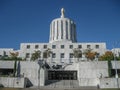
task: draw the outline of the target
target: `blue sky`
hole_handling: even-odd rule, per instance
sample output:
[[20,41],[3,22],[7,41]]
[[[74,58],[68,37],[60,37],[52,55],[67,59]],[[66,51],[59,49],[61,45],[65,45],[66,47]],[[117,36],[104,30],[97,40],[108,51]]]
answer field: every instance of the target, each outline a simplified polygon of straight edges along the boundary
[[0,48],[10,48],[19,49],[20,45],[20,43],[31,42],[36,42],[45,43],[49,41],[49,27],[52,20],[56,18],[60,17],[60,10],[63,6],[65,9],[65,16],[72,19],[76,22],[77,30],[77,41],[80,42],[106,42],[108,50],[109,49],[111,49],[114,42],[118,42],[119,44],[114,45],[116,46],[114,47],[120,47],[120,43],[119,42],[120,40],[120,0],[0,0]]

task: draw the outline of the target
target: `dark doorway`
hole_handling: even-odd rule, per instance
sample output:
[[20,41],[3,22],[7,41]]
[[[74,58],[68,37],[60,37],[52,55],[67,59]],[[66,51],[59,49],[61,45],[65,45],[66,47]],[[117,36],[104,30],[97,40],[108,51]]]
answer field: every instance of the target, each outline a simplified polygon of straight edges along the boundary
[[0,69],[0,73],[1,77],[3,75],[9,75],[13,73],[13,69]]
[[52,70],[48,71],[48,80],[77,80],[77,71],[55,71]]
[[[114,77],[116,73],[115,70],[116,69],[111,69],[111,77]],[[120,76],[120,69],[117,69],[118,76]]]

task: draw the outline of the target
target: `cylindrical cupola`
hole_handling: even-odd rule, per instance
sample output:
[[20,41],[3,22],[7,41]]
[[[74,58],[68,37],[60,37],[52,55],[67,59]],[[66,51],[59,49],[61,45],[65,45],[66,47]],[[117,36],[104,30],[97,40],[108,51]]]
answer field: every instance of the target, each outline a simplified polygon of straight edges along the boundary
[[50,26],[50,32],[49,43],[52,43],[58,41],[65,41],[66,42],[67,41],[72,42],[76,42],[77,41],[76,38],[76,25],[74,21],[70,19],[66,18],[65,17],[64,12],[65,14],[65,11],[62,7],[61,12],[61,18],[54,19],[51,23]]

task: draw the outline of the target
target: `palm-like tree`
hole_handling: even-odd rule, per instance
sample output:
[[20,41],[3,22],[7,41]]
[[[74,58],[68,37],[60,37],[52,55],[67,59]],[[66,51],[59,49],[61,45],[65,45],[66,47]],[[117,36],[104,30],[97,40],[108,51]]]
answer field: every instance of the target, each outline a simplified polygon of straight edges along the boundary
[[78,59],[82,57],[82,51],[78,48],[74,48],[73,51],[73,55],[75,59],[76,57],[78,62],[80,60]]
[[52,53],[51,49],[49,48],[47,49],[43,52],[43,58],[46,59],[49,57],[50,57],[50,56]]
[[32,54],[31,59],[32,60],[36,60],[40,58],[41,57],[41,53],[38,49],[38,51],[36,51]]

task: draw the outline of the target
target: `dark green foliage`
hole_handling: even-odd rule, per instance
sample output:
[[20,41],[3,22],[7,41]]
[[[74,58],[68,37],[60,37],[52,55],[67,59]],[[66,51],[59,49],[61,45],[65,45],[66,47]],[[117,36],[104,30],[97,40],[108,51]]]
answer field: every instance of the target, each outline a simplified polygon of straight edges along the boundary
[[79,58],[83,57],[82,56],[82,51],[78,48],[74,48],[73,51],[73,56],[78,59],[79,62]]
[[17,62],[15,59],[14,66],[13,76],[15,77],[17,66],[16,68],[17,64]]
[[52,54],[51,48],[50,50],[49,48],[43,52],[43,58],[47,58],[50,57],[51,53]]
[[108,69],[109,77],[113,76],[112,75],[112,71],[111,73],[112,67],[112,65],[110,60],[108,60]]
[[35,51],[32,55],[31,60],[36,60],[41,57],[41,52],[39,51]]
[[108,52],[104,52],[106,53],[104,54],[101,56],[100,56],[99,60],[106,60],[106,61],[110,60],[114,60],[114,54],[110,51],[106,51]]

